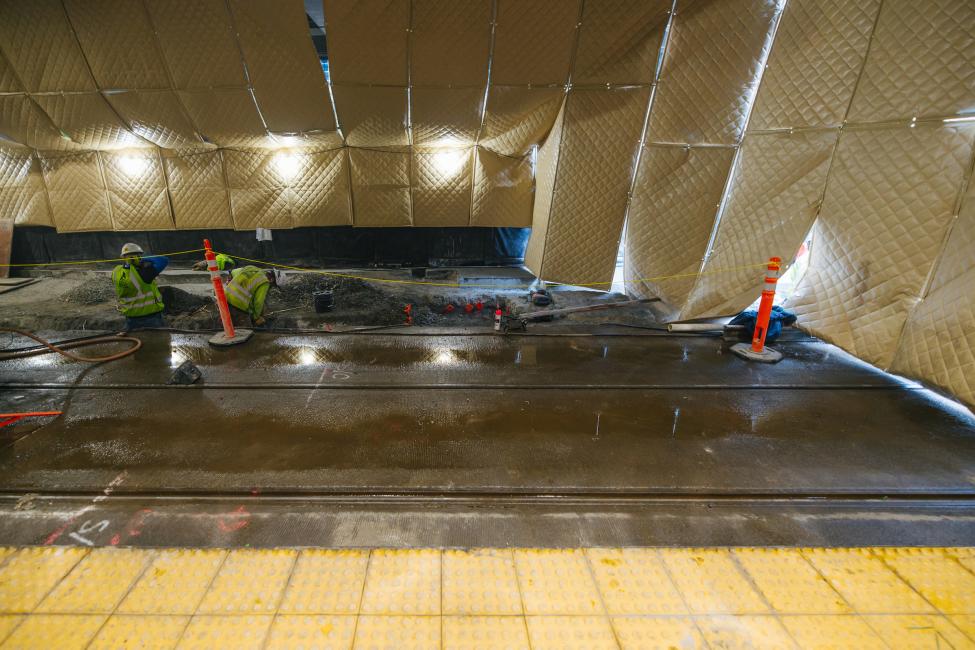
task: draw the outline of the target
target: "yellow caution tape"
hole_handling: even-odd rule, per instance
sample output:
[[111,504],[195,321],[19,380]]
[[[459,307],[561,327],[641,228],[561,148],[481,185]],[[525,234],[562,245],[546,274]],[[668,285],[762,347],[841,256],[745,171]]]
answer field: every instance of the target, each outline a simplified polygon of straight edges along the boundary
[[[238,260],[303,273],[314,273],[322,275],[379,283],[459,288],[501,289],[510,288],[510,284],[481,284],[450,282],[434,282],[400,279],[380,278],[322,270],[304,268],[238,256],[228,253],[224,253]],[[768,262],[763,262],[716,269],[708,271],[639,278],[624,279],[619,282],[625,284],[648,282],[659,282],[669,280],[727,273],[743,269],[766,267]],[[94,264],[124,261],[129,258],[113,258],[111,259],[67,261],[39,263],[0,264],[0,267],[35,267]],[[564,286],[596,287],[614,285],[612,281],[582,283],[548,282],[553,285]],[[171,257],[204,252],[205,248],[191,250],[144,255],[146,257]],[[788,268],[783,264],[782,273]]]
[[[95,260],[61,261],[56,262],[38,263],[0,264],[0,267],[38,267],[68,265],[76,265],[93,264],[124,261],[134,256],[130,256],[126,258],[119,258]],[[192,253],[205,252],[204,248],[192,250],[144,255],[139,257],[170,257]]]

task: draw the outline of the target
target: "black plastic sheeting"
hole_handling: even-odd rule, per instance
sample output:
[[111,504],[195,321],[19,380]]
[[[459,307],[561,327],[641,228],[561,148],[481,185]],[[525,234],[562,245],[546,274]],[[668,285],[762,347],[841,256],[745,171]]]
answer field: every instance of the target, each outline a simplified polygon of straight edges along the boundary
[[274,260],[279,263],[325,267],[366,266],[412,266],[517,265],[522,263],[530,231],[526,228],[359,228],[343,227],[312,227],[273,231],[272,241],[258,242],[254,231],[212,230],[133,232],[103,232],[59,233],[49,227],[19,227],[14,230],[11,263],[36,263],[117,258],[124,242],[135,242],[148,252],[170,252],[202,248],[203,238],[209,238],[215,250],[250,258]]

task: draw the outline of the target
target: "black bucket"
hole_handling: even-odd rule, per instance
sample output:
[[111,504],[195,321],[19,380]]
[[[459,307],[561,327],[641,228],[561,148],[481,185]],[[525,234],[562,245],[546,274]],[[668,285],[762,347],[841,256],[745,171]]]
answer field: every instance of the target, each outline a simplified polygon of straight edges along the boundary
[[318,291],[313,293],[314,310],[318,313],[322,313],[331,310],[334,306],[334,299],[332,291],[326,290]]

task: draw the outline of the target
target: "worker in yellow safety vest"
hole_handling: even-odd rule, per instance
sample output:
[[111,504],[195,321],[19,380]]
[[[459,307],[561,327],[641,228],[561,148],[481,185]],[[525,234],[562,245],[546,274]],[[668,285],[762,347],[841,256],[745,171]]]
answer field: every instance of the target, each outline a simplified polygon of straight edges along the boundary
[[225,294],[230,305],[249,314],[254,325],[259,326],[265,324],[266,297],[270,286],[277,286],[276,273],[270,269],[265,270],[251,265],[232,270],[230,282],[226,285]]
[[[236,262],[232,257],[223,253],[217,253],[215,259],[218,270],[221,274],[225,272],[230,273],[235,268]],[[207,262],[205,259],[194,264],[192,268],[196,271],[204,271],[208,269]]]
[[155,279],[165,269],[169,262],[166,256],[153,256],[143,257],[144,251],[139,245],[131,242],[123,245],[120,256],[124,262],[114,268],[112,276],[117,298],[117,308],[126,318],[126,330],[160,327],[165,325],[162,314],[165,306]]

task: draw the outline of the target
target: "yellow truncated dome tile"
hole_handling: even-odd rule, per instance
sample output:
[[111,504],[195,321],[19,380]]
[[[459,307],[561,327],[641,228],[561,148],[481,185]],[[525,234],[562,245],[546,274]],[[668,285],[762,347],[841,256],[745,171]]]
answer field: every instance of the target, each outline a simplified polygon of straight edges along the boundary
[[975,648],[975,641],[966,638],[964,634],[945,617],[932,615],[893,615],[889,616],[871,616],[863,618],[868,624],[887,644],[893,650],[907,650],[917,648]]
[[687,608],[666,572],[657,551],[653,549],[587,549],[587,553],[600,592],[609,614],[613,615],[630,614],[687,614]]
[[448,616],[443,618],[443,647],[452,650],[493,650],[502,648],[506,650],[529,650],[528,635],[524,618],[520,616]]
[[360,616],[357,625],[354,648],[360,650],[438,650],[441,646],[441,625],[440,618],[435,616]]
[[942,549],[925,548],[923,549],[876,549],[875,553],[903,579],[943,613],[950,614],[964,614],[975,613],[975,576],[963,568],[956,559],[947,555]]
[[836,649],[881,650],[887,647],[883,642],[860,617],[849,615],[838,615],[834,616],[785,616],[780,619],[795,641],[805,650],[832,650]]
[[73,567],[88,553],[87,549],[59,547],[36,548],[31,547],[22,549],[8,560],[0,572],[0,612],[30,612]]
[[348,550],[304,550],[299,556],[279,610],[282,613],[354,614],[358,612],[361,600],[369,555],[368,551]]
[[612,624],[620,644],[623,650],[669,650],[676,649],[687,650],[707,647],[694,621],[689,617],[651,616],[629,617],[613,617]]
[[440,550],[378,550],[371,553],[361,608],[361,613],[378,614],[440,614],[441,601]]
[[797,647],[776,617],[763,615],[747,615],[745,616],[715,616],[698,619],[698,623],[709,646],[715,648],[737,649],[756,648],[774,648],[778,649],[795,648]]
[[662,549],[661,554],[669,573],[692,613],[699,614],[731,614],[766,613],[769,609],[758,594],[732,560],[729,551],[718,549]]
[[111,613],[144,569],[151,555],[143,551],[111,548],[98,548],[90,552],[57,586],[38,607],[38,611],[72,613]]
[[3,644],[3,649],[30,650],[80,650],[87,647],[89,642],[106,620],[106,615],[35,615],[29,617],[19,626],[12,633]]
[[25,617],[21,615],[0,615],[0,644],[2,644],[3,640],[22,622]]
[[116,650],[120,649],[133,650],[168,650],[175,647],[189,620],[189,616],[115,616],[111,617],[100,630],[88,650]]
[[277,650],[287,650],[299,648],[314,648],[318,650],[349,650],[352,646],[356,625],[356,618],[352,616],[287,615],[278,617],[274,620],[266,648]]
[[193,614],[198,606],[227,554],[224,550],[185,549],[171,549],[158,552],[152,562],[118,607],[118,613],[138,613]]
[[737,549],[732,552],[774,610],[781,613],[828,614],[850,613],[851,609],[843,599],[803,556],[797,549]]
[[216,614],[272,613],[277,609],[287,582],[294,566],[297,555],[296,551],[278,550],[236,550],[230,552],[200,605],[198,612]]
[[602,609],[596,587],[593,581],[585,555],[581,550],[549,550],[527,549],[514,551],[517,572],[526,614],[586,614],[601,613]]
[[263,647],[273,616],[267,615],[245,616],[236,615],[232,616],[196,616],[191,619],[177,647],[181,650],[212,650],[216,648],[231,648],[235,650],[257,650]]
[[528,616],[527,621],[532,650],[614,650],[619,648],[612,628],[607,618],[600,616]]
[[444,551],[442,564],[443,578],[443,614],[522,614],[522,604],[512,554],[508,549],[487,549],[467,551]]
[[934,611],[930,605],[868,549],[804,549],[803,553],[841,595],[860,613],[892,614],[897,613],[929,613]]

